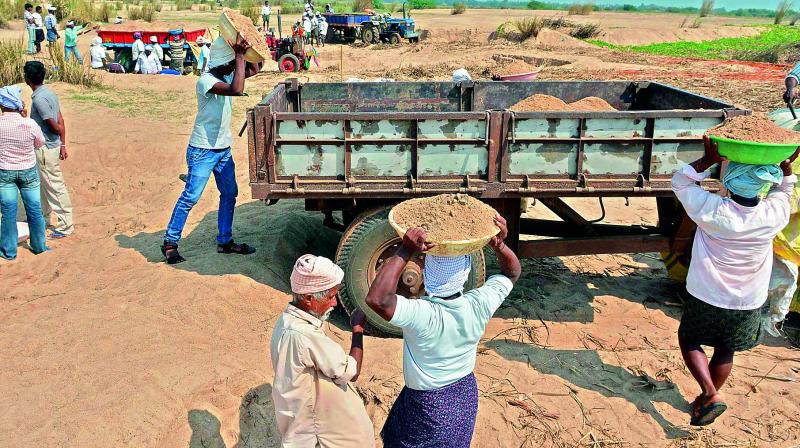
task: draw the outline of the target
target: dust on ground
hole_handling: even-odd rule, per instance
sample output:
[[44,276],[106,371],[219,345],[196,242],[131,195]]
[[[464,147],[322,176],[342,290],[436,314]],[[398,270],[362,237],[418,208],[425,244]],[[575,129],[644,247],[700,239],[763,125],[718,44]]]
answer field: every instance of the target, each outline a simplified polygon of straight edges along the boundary
[[[69,238],[48,242],[53,251],[36,257],[23,250],[17,262],[0,264],[2,299],[0,303],[0,409],[5,410],[0,429],[1,446],[278,447],[270,396],[273,374],[267,351],[272,325],[288,301],[288,279],[293,260],[307,252],[333,257],[340,234],[323,226],[321,215],[304,211],[303,201],[282,201],[270,207],[250,199],[245,139],[236,138],[233,148],[240,188],[234,228],[236,239],[259,247],[252,257],[219,256],[215,251],[217,193],[213,181],[189,217],[181,249],[189,262],[176,266],[163,265],[158,247],[173,206],[184,185],[176,177],[185,170],[185,150],[195,110],[193,77],[106,76],[103,89],[82,89],[56,83],[66,118],[70,158],[62,164],[75,208],[76,233]],[[570,257],[523,261],[523,278],[488,327],[476,364],[480,403],[474,442],[475,447],[684,447],[791,446],[800,442],[800,355],[782,340],[770,339],[756,349],[739,355],[724,394],[730,408],[712,428],[688,428],[688,403],[699,391],[681,360],[676,337],[680,309],[679,286],[669,280],[657,254]],[[485,38],[510,13],[480,10],[453,17],[446,11],[414,12],[422,27],[432,29],[431,38],[417,45],[320,48],[322,68],[298,74],[302,81],[336,81],[347,78],[448,79],[454,68],[467,67],[473,75],[489,77],[499,54],[542,67],[540,79],[653,79],[762,111],[780,107],[785,66],[650,57],[594,48],[552,35],[552,42],[490,43]],[[357,384],[378,431],[402,385],[402,341],[366,337],[364,370]],[[598,14],[575,20],[600,21],[608,33],[656,36],[661,29],[678,38],[680,16],[643,14]],[[654,224],[655,205],[651,199],[607,199],[607,223]],[[234,100],[234,128],[243,122],[245,110],[286,77],[270,71],[247,81],[248,96]],[[717,26],[684,32],[721,35],[756,32],[739,19],[711,18]],[[214,22],[218,14],[163,13],[162,20]],[[601,215],[597,201],[570,199],[566,200],[590,219]],[[327,329],[345,348],[349,339],[341,312]],[[538,203],[528,210],[532,217],[553,217]],[[0,30],[0,38],[18,37],[21,29]],[[78,42],[88,56],[89,33]],[[488,273],[497,272],[496,262],[489,257]]]

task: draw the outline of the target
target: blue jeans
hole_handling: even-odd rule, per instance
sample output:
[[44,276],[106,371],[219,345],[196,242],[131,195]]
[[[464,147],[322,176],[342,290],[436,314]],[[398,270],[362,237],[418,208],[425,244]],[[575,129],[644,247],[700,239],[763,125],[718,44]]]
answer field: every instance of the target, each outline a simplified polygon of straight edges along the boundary
[[80,52],[77,47],[78,46],[65,46],[65,62],[70,62],[71,55],[75,54],[74,55],[80,65],[83,63],[82,56]]
[[188,175],[185,187],[175,206],[164,236],[164,242],[177,244],[180,239],[188,214],[200,198],[211,174],[214,174],[217,187],[220,193],[220,201],[218,215],[218,229],[217,244],[227,244],[232,238],[232,225],[235,205],[238,192],[235,175],[235,166],[230,149],[215,150],[199,148],[188,145],[187,152]]
[[30,231],[30,245],[33,252],[38,254],[47,250],[45,236],[45,222],[41,211],[40,194],[40,181],[37,167],[24,170],[0,170],[0,257],[11,260],[17,257],[18,234],[17,225],[18,195],[21,195]]

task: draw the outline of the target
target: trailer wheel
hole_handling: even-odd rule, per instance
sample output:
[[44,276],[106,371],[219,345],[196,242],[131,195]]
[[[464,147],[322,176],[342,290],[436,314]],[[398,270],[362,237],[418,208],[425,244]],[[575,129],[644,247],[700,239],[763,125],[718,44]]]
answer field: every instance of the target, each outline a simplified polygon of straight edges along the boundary
[[374,29],[370,26],[363,29],[362,34],[362,39],[363,43],[368,44],[369,44],[373,43],[376,39],[377,38],[376,34],[376,30]]
[[409,38],[409,42],[413,44],[418,43],[419,41],[419,37],[411,37],[413,38]]
[[401,40],[401,36],[397,33],[392,33],[389,37],[389,43],[392,44],[399,44]]
[[[373,336],[396,337],[402,336],[402,331],[379,316],[366,305],[365,300],[370,285],[374,279],[379,266],[394,253],[401,241],[388,222],[389,207],[363,212],[345,231],[337,249],[336,262],[345,272],[343,286],[340,290],[339,295],[343,306],[349,315],[356,309],[363,310],[367,317],[367,331]],[[398,294],[408,297],[413,297],[424,294],[424,286],[422,282],[422,270],[425,258],[421,256],[410,261],[398,287]],[[472,254],[472,270],[465,286],[466,291],[483,285],[485,279],[485,260],[482,250]]]
[[278,62],[279,70],[282,72],[295,72],[299,71],[300,66],[300,62],[297,57],[292,54],[285,54],[279,58]]

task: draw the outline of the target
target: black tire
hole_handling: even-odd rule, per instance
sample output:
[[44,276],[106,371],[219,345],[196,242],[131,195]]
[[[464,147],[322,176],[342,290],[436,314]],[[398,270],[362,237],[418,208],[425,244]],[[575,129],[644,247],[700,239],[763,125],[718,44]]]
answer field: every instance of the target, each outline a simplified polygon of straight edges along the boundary
[[[388,222],[389,207],[363,212],[345,231],[337,249],[336,262],[345,272],[343,285],[339,292],[339,297],[343,307],[350,316],[355,309],[361,309],[367,316],[367,332],[373,336],[390,337],[399,337],[403,335],[400,329],[384,320],[368,307],[365,301],[369,288],[370,263],[377,251],[393,241],[399,241],[397,234]],[[482,250],[472,254],[472,264],[473,268],[464,289],[469,290],[482,286],[485,281],[485,260]]]
[[371,27],[366,27],[363,29],[361,34],[362,42],[366,44],[371,44],[376,38],[376,31],[373,27],[369,26]]
[[388,42],[391,44],[399,44],[401,40],[401,36],[397,33],[392,33],[389,37]]
[[419,37],[413,37],[409,39],[410,44],[411,43],[414,44],[419,42]]
[[298,58],[292,54],[285,54],[279,58],[277,62],[280,72],[296,72],[300,71],[300,62]]

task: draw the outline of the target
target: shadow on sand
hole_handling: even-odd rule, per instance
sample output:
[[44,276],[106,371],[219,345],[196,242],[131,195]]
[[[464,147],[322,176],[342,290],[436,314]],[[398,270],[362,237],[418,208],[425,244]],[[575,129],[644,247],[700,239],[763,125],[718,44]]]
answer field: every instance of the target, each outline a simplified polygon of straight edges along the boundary
[[682,412],[688,412],[690,405],[673,383],[658,381],[645,375],[637,376],[620,367],[604,363],[594,350],[552,350],[514,341],[504,340],[494,340],[484,345],[507,359],[524,363],[542,373],[554,375],[577,387],[597,392],[607,397],[623,398],[636,406],[638,410],[651,416],[662,428],[668,438],[677,438],[686,436],[687,432],[676,427],[662,416],[652,402],[663,402]]
[[[272,388],[270,384],[264,384],[248,391],[243,398],[240,406],[239,421],[239,440],[232,448],[267,448],[278,447],[281,443],[276,424],[274,410],[274,405],[271,398]],[[220,433],[221,424],[217,417],[207,410],[194,409],[188,412],[188,423],[192,431],[189,448],[227,448]]]

